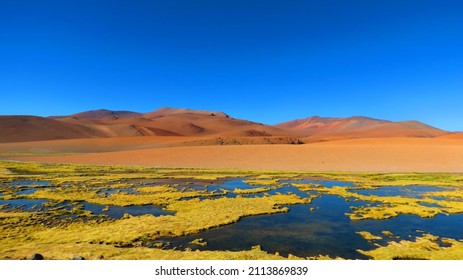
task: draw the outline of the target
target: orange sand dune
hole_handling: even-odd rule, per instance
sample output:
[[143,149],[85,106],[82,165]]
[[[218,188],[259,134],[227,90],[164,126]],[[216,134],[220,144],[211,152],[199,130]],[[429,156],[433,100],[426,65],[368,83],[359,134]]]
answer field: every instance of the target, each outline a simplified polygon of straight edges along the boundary
[[14,159],[34,161],[53,162],[128,165],[164,167],[214,168],[258,169],[277,170],[332,171],[372,172],[463,172],[463,141],[451,139],[427,138],[377,138],[373,139],[358,139],[326,142],[300,145],[206,146],[172,147],[142,150],[79,155],[14,157]]

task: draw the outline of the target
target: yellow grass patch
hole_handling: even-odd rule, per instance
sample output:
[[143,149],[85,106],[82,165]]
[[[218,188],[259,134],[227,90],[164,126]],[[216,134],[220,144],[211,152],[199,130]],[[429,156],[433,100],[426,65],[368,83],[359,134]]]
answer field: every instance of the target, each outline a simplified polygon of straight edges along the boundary
[[379,236],[374,235],[369,232],[365,231],[361,231],[356,233],[360,235],[365,239],[370,241],[373,240],[382,240],[383,238]]
[[405,259],[419,259],[442,260],[461,260],[463,255],[463,242],[453,239],[445,238],[441,238],[440,241],[447,244],[446,248],[439,245],[439,237],[428,234],[426,234],[421,237],[417,237],[415,241],[409,241],[403,240],[399,242],[391,241],[386,246],[380,247],[370,251],[365,251],[359,250],[359,252],[363,254],[378,260]]
[[392,232],[388,231],[382,231],[381,233],[386,236],[391,237],[395,236],[394,235]]
[[238,194],[249,194],[262,193],[270,191],[272,189],[263,187],[262,188],[244,189],[235,189],[234,188],[233,193]]
[[244,181],[244,183],[245,183],[252,186],[276,186],[279,184],[279,180],[281,179],[249,179]]
[[[111,245],[77,243],[68,243],[64,244],[39,244],[32,246],[28,244],[23,245],[19,244],[15,249],[1,254],[2,258],[23,259],[29,259],[33,253],[39,252],[48,260],[70,260],[76,256],[81,256],[88,260],[96,260],[100,259],[111,260],[212,260],[284,260],[285,258],[276,254],[270,254],[259,249],[252,249],[244,251],[231,252],[229,251],[189,251],[167,250],[141,247],[129,248],[118,248]],[[293,256],[292,259],[300,259]]]
[[39,190],[33,194],[26,197],[44,199],[59,201],[69,200],[70,201],[86,201],[90,203],[105,205],[121,206],[144,205],[165,205],[172,201],[176,201],[185,198],[190,198],[202,196],[217,196],[215,194],[204,191],[180,192],[176,188],[166,185],[162,186],[148,187],[142,187],[137,190],[142,194],[132,194],[120,192],[117,192],[108,196],[98,194],[99,189],[77,186],[65,188],[61,188],[52,190],[49,189]]
[[[0,241],[0,257],[16,250],[17,246],[21,247],[28,246],[32,252],[37,245],[43,245],[47,244],[51,247],[64,244],[101,244],[126,245],[144,239],[154,239],[165,236],[169,237],[180,236],[200,232],[211,228],[233,223],[246,216],[282,213],[289,210],[281,205],[309,203],[311,199],[302,199],[295,195],[275,195],[259,198],[222,198],[214,200],[203,200],[195,199],[187,201],[178,201],[170,204],[166,209],[177,213],[173,216],[164,216],[154,217],[150,215],[135,217],[128,215],[121,220],[100,222],[75,222],[67,225],[49,228],[39,225],[33,225],[22,228],[21,232]],[[3,223],[2,233],[9,229],[8,223]]]
[[207,246],[207,242],[205,241],[203,240],[205,239],[199,238],[201,239],[196,239],[190,242],[190,244],[202,246]]

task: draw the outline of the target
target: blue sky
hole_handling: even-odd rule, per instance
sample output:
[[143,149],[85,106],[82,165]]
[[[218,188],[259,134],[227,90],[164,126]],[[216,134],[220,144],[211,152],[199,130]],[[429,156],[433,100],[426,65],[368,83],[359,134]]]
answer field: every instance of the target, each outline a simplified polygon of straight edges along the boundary
[[416,119],[447,130],[463,130],[463,1],[435,1],[307,0],[150,0],[123,1],[119,0],[2,0],[0,4],[0,114],[61,115],[99,108],[147,112],[163,106],[224,111],[232,116],[270,124],[315,115],[338,117],[361,115],[397,121]]

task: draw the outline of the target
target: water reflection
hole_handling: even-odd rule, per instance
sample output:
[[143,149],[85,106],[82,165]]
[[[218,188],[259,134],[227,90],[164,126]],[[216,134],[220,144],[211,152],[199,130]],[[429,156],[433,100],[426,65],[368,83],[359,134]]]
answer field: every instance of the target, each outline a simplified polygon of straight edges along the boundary
[[150,205],[142,206],[130,206],[126,207],[116,206],[107,206],[83,202],[82,204],[85,210],[89,210],[96,215],[100,215],[102,214],[107,215],[112,218],[119,219],[123,217],[125,213],[135,216],[139,216],[148,214],[153,216],[170,215],[174,215],[175,212],[163,210],[162,207]]
[[431,186],[382,186],[377,189],[357,190],[351,190],[349,191],[364,195],[388,196],[400,196],[418,198],[423,198],[423,195],[429,192],[438,192],[447,190],[446,188]]

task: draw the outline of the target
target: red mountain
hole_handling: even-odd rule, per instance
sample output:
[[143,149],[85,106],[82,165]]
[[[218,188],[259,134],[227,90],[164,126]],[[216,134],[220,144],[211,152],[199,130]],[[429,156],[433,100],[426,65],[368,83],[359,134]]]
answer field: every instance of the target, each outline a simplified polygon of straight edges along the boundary
[[443,135],[449,133],[417,121],[394,122],[358,116],[346,118],[325,118],[316,116],[303,119],[295,120],[275,125],[276,127],[290,131],[300,137],[305,137],[314,141],[327,140],[350,138],[366,138],[389,137],[434,137]]
[[[434,137],[444,135],[449,133],[416,121],[394,122],[363,117],[337,118],[331,118],[313,117],[282,123],[275,126],[271,126],[245,120],[235,119],[222,112],[173,108],[162,108],[148,113],[141,113],[126,111],[97,110],[78,113],[68,116],[58,116],[46,118],[29,116],[0,116],[0,142],[17,142],[62,139],[123,137],[146,136],[186,136],[207,138],[220,137],[230,138],[243,137],[305,137],[303,142],[307,142],[353,138],[404,137]],[[240,144],[249,142],[241,139]]]

